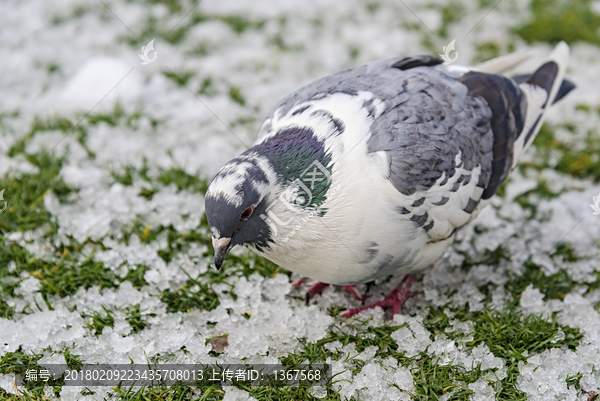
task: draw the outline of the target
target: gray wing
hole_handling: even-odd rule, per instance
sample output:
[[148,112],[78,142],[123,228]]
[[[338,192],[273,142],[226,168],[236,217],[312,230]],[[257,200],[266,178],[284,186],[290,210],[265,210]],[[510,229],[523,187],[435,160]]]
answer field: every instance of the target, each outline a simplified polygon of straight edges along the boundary
[[385,152],[389,162],[388,179],[401,194],[397,211],[423,228],[434,241],[446,238],[471,219],[481,201],[491,198],[510,172],[513,162],[514,144],[522,133],[527,109],[527,99],[515,81],[500,75],[472,72],[465,67],[441,65],[442,59],[426,56],[420,56],[377,61],[320,79],[285,98],[274,107],[259,133],[259,137],[268,133],[270,129],[268,122],[276,111],[285,114],[296,104],[340,92],[355,95],[360,91],[368,91],[385,104],[384,111],[379,115],[368,101],[364,104],[373,118],[368,146],[370,152]]
[[[440,58],[428,56],[383,59],[325,77],[302,88],[283,99],[272,108],[266,121],[259,131],[259,139],[271,130],[268,122],[276,111],[285,114],[296,104],[340,92],[354,95],[361,91],[369,91],[386,104],[384,113],[373,121],[372,134],[368,144],[370,152],[385,150],[390,156],[390,178],[395,187],[405,195],[429,189],[443,174],[453,175],[456,155],[460,153],[466,169],[471,169],[477,165],[483,166],[478,185],[486,189],[484,199],[491,197],[505,178],[512,161],[511,146],[522,130],[526,101],[515,82],[503,76],[479,73],[456,74],[448,73]],[[491,177],[493,185],[488,189]]]

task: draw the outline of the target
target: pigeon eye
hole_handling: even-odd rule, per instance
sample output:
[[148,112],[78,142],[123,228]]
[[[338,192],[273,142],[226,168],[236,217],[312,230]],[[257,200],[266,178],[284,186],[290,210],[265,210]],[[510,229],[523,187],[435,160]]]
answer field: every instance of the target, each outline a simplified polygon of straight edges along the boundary
[[242,212],[240,216],[240,220],[245,220],[249,218],[252,214],[254,210],[254,207],[252,206],[245,208]]

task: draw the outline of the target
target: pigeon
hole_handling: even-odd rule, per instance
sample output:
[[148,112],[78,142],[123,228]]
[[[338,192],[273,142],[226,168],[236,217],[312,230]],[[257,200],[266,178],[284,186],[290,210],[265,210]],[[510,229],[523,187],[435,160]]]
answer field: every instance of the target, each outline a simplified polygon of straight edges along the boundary
[[236,245],[245,246],[284,268],[317,281],[307,290],[307,300],[329,285],[341,285],[359,299],[364,299],[354,285],[392,276],[403,277],[398,287],[382,301],[343,312],[344,318],[373,307],[392,308],[392,314],[400,313],[402,305],[414,293],[410,291],[416,273],[427,271],[443,256],[459,230],[475,218],[490,201],[535,138],[550,107],[576,86],[564,78],[569,56],[569,46],[561,41],[534,73],[508,77],[501,74],[521,63],[528,55],[518,53],[497,58],[475,67],[445,64],[441,58],[430,56],[401,57],[376,61],[327,76],[305,86],[284,98],[273,107],[259,129],[255,144],[221,168],[210,184],[205,197],[205,210],[212,237],[215,267],[220,268],[228,252]]

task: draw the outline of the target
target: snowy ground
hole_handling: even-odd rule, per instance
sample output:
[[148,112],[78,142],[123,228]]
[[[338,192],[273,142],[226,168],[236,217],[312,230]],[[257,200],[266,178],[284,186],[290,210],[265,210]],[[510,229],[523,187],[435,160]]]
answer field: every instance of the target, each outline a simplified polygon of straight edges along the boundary
[[[2,246],[0,253],[0,399],[28,395],[36,399],[131,399],[126,389],[67,387],[58,379],[52,387],[33,384],[14,386],[15,380],[22,382],[25,369],[56,363],[121,363],[155,361],[175,363],[262,363],[327,362],[338,375],[328,387],[291,390],[238,387],[178,389],[181,399],[269,399],[352,398],[363,400],[456,399],[584,400],[600,388],[600,263],[600,217],[588,206],[600,191],[598,153],[600,146],[600,46],[583,42],[573,43],[569,76],[579,87],[554,109],[543,135],[492,205],[475,222],[460,232],[454,248],[415,286],[420,292],[393,321],[379,309],[342,323],[336,314],[359,303],[340,290],[328,288],[307,307],[290,283],[296,277],[242,250],[220,272],[213,271],[203,212],[205,182],[227,161],[252,143],[260,121],[275,102],[293,90],[319,77],[368,61],[402,55],[436,54],[455,37],[459,63],[468,64],[514,49],[533,49],[536,56],[517,71],[530,71],[552,47],[548,42],[527,43],[516,32],[536,18],[527,2],[366,0],[287,2],[268,0],[140,1],[27,0],[3,2],[0,9],[0,191],[4,189],[0,222]],[[395,281],[362,287],[376,301],[393,288]],[[157,60],[143,66],[138,53],[152,39]],[[169,400],[176,390],[144,389],[137,395]],[[228,339],[222,353],[216,346],[218,337]],[[599,3],[582,3],[600,13]],[[551,1],[548,12],[561,12]]]

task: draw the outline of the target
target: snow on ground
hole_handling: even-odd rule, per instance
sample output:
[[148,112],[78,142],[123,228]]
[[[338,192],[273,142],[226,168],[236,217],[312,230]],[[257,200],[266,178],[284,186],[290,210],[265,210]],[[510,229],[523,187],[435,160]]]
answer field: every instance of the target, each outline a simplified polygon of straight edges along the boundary
[[[145,363],[148,359],[182,363],[275,363],[331,336],[335,327],[374,342],[378,328],[400,326],[388,335],[398,347],[408,362],[384,355],[377,346],[337,340],[320,344],[340,381],[327,388],[311,388],[312,397],[334,396],[364,400],[421,399],[423,384],[418,373],[419,359],[462,369],[470,379],[458,379],[449,387],[430,391],[441,399],[509,399],[504,388],[512,382],[520,397],[535,400],[586,400],[589,392],[600,390],[600,315],[599,257],[600,219],[588,206],[600,188],[590,177],[577,178],[554,169],[564,152],[552,148],[547,162],[533,148],[524,159],[529,168],[515,171],[503,194],[472,224],[461,231],[453,248],[416,286],[419,293],[393,321],[379,310],[362,313],[367,323],[341,322],[334,311],[360,305],[343,292],[329,287],[307,307],[284,271],[268,275],[247,271],[218,277],[211,271],[208,243],[186,239],[189,232],[202,234],[203,196],[198,186],[181,184],[164,172],[177,172],[178,176],[210,178],[227,161],[252,143],[259,123],[276,100],[312,80],[368,61],[396,56],[439,53],[454,37],[461,65],[479,59],[491,42],[501,54],[512,48],[533,48],[535,56],[518,71],[530,71],[551,48],[551,44],[528,45],[513,32],[532,16],[528,2],[408,1],[326,0],[306,2],[207,0],[197,3],[181,1],[133,1],[29,0],[2,2],[0,18],[0,175],[6,178],[45,173],[33,155],[64,156],[58,176],[70,191],[47,191],[35,206],[48,212],[56,224],[10,225],[14,206],[24,201],[15,187],[5,188],[7,224],[1,225],[4,249],[18,249],[48,268],[39,272],[7,250],[0,262],[4,319],[0,317],[0,396],[29,390],[14,387],[13,355],[44,355],[36,364],[65,363],[65,349],[85,363]],[[586,151],[588,131],[598,135],[600,94],[599,46],[578,42],[572,46],[572,60],[568,75],[579,87],[549,115],[556,137],[579,151]],[[521,354],[504,354],[478,333],[480,323],[455,316],[505,310],[511,301],[523,322],[530,316],[556,316],[552,336]],[[50,292],[54,265],[75,271],[92,263],[110,279]],[[93,388],[93,394],[65,385],[55,392],[46,387],[45,396],[88,400],[119,396],[110,388]],[[363,288],[376,301],[398,284],[396,279]],[[210,395],[230,400],[252,399],[247,390],[232,387]],[[156,60],[143,66],[139,53],[152,39]],[[444,332],[434,330],[431,307],[447,316]],[[225,352],[216,353],[208,340],[227,334]],[[65,129],[58,124],[31,129],[58,116],[74,122]],[[108,313],[114,320],[99,330],[93,317]],[[144,325],[136,330],[130,320],[136,304]],[[240,250],[236,264],[260,263]],[[572,337],[570,327],[580,333],[576,345],[566,344]],[[174,305],[181,293],[196,301]],[[144,275],[134,280],[129,276],[137,271]]]

